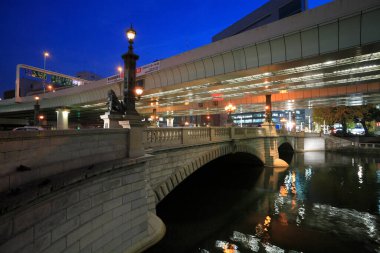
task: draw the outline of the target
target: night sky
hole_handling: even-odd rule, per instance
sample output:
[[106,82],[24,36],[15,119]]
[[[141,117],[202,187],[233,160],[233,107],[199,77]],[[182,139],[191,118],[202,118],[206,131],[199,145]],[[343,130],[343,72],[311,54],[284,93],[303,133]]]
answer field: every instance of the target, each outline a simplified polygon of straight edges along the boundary
[[[111,76],[117,73],[117,66],[122,64],[121,55],[127,51],[128,44],[124,34],[125,29],[129,27],[131,23],[137,32],[135,43],[135,51],[140,57],[138,62],[139,66],[175,55],[201,46],[211,42],[211,37],[233,23],[267,2],[268,0],[171,0],[147,0],[141,1],[119,0],[108,1],[92,0],[66,0],[62,1],[48,0],[0,0],[0,97],[3,97],[3,91],[13,89],[15,85],[16,64],[24,64],[43,68],[43,52],[47,51],[51,54],[46,63],[46,69],[69,75],[74,75],[80,71],[91,71],[103,77]],[[332,0],[309,0],[309,9],[331,1]]]

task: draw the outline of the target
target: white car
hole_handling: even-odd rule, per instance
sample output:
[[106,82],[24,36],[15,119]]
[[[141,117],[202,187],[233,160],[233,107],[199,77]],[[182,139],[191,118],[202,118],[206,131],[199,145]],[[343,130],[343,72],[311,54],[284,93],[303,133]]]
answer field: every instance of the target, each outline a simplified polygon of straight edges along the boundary
[[44,130],[44,128],[36,126],[26,126],[22,127],[18,127],[13,129],[12,131],[40,131]]
[[351,129],[348,131],[355,135],[363,135],[365,134],[365,130],[362,128],[355,128]]

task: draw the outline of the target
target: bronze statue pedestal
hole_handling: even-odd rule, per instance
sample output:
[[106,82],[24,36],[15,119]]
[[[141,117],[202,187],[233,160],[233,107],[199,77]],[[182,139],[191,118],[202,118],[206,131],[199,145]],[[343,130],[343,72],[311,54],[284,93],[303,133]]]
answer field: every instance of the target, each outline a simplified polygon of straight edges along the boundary
[[107,129],[110,128],[114,129],[117,128],[124,128],[123,126],[119,124],[119,121],[124,121],[124,115],[118,114],[111,114],[110,112],[106,112],[105,114],[100,116],[100,117],[104,122],[103,128]]

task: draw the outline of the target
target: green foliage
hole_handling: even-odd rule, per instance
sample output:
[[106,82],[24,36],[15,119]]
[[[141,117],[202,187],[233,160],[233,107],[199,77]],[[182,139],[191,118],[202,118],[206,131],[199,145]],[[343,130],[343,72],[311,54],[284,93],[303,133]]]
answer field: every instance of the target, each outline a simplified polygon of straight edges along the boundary
[[317,108],[313,109],[313,119],[317,124],[323,124],[325,120],[326,125],[332,126],[334,123],[338,123],[342,124],[343,128],[343,132],[346,133],[347,126],[353,127],[354,122],[360,122],[363,126],[366,135],[370,134],[368,129],[374,127],[374,121],[380,121],[380,110],[370,104],[369,105],[355,106],[343,106],[331,107]]

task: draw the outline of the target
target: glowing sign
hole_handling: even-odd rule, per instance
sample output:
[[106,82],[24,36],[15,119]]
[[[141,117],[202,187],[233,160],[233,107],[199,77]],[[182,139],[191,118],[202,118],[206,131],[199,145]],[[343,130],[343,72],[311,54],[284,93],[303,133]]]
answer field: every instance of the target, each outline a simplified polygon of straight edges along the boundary
[[161,70],[160,69],[160,61],[156,61],[156,62],[151,63],[137,68],[136,71],[136,76],[139,76],[147,74]]
[[43,93],[56,91],[60,89],[68,88],[84,84],[84,80],[78,79],[73,77],[50,71],[41,69],[35,67],[24,65],[17,65],[16,76],[16,91],[17,89],[16,97],[20,98],[20,97],[33,95]]
[[38,71],[29,69],[25,69],[25,75],[31,77],[40,79],[45,80],[47,79],[47,77],[46,73],[45,73]]

